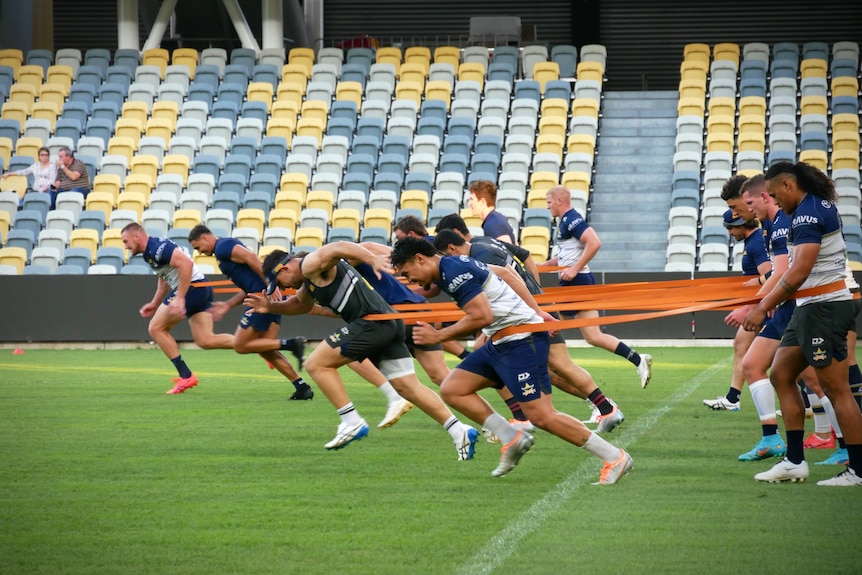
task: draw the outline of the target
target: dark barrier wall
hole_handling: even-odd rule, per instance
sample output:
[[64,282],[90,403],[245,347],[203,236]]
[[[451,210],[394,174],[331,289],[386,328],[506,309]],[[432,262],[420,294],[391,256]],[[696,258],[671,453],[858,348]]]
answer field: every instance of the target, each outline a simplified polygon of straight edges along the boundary
[[[156,286],[156,276],[65,276],[61,278],[49,276],[2,276],[0,280],[0,342],[148,342],[147,321],[137,313],[141,306],[152,299]],[[726,312],[701,312],[651,320],[609,325],[604,330],[624,339],[731,339],[736,331],[722,323]],[[281,332],[284,337],[303,335],[311,340],[320,340],[343,324],[339,320],[310,316],[285,316]],[[688,279],[687,274],[636,274],[609,273],[599,274],[598,283],[612,283]],[[220,322],[216,324],[217,331],[234,332],[242,311],[236,307]],[[183,322],[175,328],[174,333],[178,341],[192,341],[187,322]],[[578,330],[568,330],[563,334],[569,339],[581,339]],[[554,285],[555,277],[547,274],[542,281],[547,285]],[[226,295],[216,295],[220,299],[227,299]],[[606,315],[613,315],[627,312],[613,312]],[[700,278],[718,274],[703,274]]]

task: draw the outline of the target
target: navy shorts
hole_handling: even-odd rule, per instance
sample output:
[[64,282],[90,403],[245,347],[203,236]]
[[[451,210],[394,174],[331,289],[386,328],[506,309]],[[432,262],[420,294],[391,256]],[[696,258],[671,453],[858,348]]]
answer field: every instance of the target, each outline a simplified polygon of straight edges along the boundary
[[847,333],[855,322],[855,305],[851,300],[810,303],[797,308],[781,341],[781,347],[800,347],[809,365],[816,367],[825,367],[831,364],[833,360],[842,361],[847,358]]
[[[560,280],[559,285],[562,287],[574,286],[591,285],[595,285],[596,281],[595,276],[590,272],[583,272],[577,274],[572,280]],[[561,315],[565,317],[571,317],[578,313],[580,310],[572,310],[561,312]]]
[[526,338],[494,345],[490,341],[474,351],[456,367],[458,368],[479,375],[498,384],[497,388],[506,387],[518,402],[527,402],[537,399],[543,394],[550,395],[552,390],[548,370],[549,332],[535,332]]
[[854,332],[854,333],[858,333],[857,322],[862,312],[862,298],[852,300],[854,305],[854,321],[851,325],[850,330]]
[[[190,286],[187,291],[185,301],[186,313],[186,317],[190,317],[198,313],[205,312],[212,306],[213,298],[213,290],[211,286],[201,287]],[[163,303],[168,306],[175,296],[175,291],[172,291],[168,296],[164,298]]]
[[263,332],[268,331],[273,322],[280,325],[282,315],[278,314],[265,314],[253,312],[251,308],[246,308],[238,326],[243,329],[251,328],[254,332]]
[[359,318],[326,337],[325,341],[329,346],[340,351],[342,355],[353,360],[361,361],[368,358],[377,366],[383,360],[412,359],[409,351],[405,342],[405,326],[402,320],[374,321]]
[[763,326],[757,336],[780,341],[791,319],[796,308],[795,300],[788,300],[776,308],[775,312],[772,317],[765,320]]

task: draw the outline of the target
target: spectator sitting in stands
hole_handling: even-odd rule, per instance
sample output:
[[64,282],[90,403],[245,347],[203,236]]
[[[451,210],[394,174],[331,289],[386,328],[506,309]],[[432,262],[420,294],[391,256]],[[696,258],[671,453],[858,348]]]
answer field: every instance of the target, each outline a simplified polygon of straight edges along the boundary
[[[52,184],[55,182],[57,175],[57,166],[50,162],[50,150],[46,147],[40,147],[38,153],[38,161],[27,168],[20,170],[7,172],[2,175],[2,179],[6,179],[9,175],[16,175],[20,176],[33,175],[34,180],[31,189],[38,192],[50,192]],[[51,207],[53,210],[53,206],[53,195]]]
[[52,208],[56,200],[56,196],[59,192],[74,191],[81,193],[86,197],[90,191],[91,184],[85,164],[79,160],[75,159],[71,150],[67,147],[63,147],[59,149],[57,165],[57,179],[54,183],[54,189],[52,192]]

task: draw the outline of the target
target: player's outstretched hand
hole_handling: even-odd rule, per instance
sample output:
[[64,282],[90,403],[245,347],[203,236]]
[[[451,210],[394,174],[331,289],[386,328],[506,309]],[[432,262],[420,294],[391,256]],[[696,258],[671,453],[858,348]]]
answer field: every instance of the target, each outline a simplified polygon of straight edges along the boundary
[[243,303],[244,306],[252,308],[255,313],[269,313],[270,307],[270,300],[262,293],[247,293]]

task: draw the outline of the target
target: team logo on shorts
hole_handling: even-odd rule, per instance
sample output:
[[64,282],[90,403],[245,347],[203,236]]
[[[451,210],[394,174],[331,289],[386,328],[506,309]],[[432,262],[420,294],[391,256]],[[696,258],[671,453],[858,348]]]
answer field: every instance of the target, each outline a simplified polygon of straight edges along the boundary
[[519,384],[523,383],[521,389],[523,395],[527,396],[535,394],[537,392],[536,388],[533,384],[529,382],[531,375],[529,372],[523,372],[518,374],[518,378]]
[[824,338],[818,337],[814,337],[811,341],[811,345],[815,346],[819,346],[824,344],[825,342]]
[[827,352],[818,347],[817,349],[813,351],[812,356],[812,361],[825,361],[827,358]]

